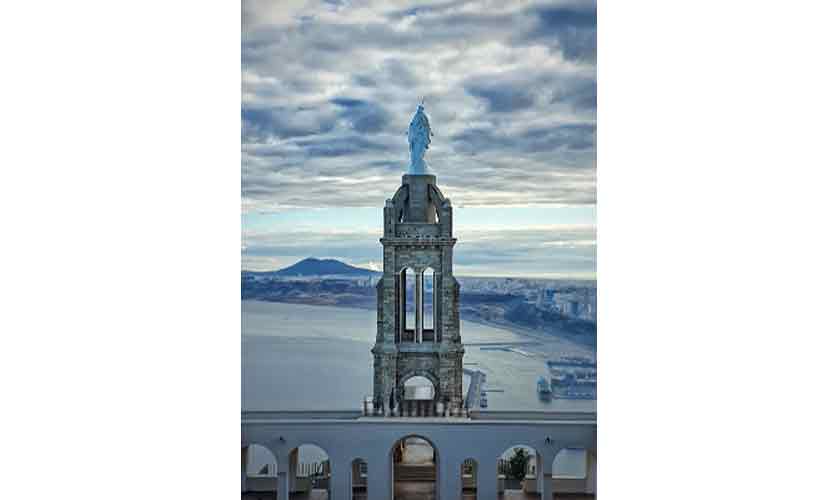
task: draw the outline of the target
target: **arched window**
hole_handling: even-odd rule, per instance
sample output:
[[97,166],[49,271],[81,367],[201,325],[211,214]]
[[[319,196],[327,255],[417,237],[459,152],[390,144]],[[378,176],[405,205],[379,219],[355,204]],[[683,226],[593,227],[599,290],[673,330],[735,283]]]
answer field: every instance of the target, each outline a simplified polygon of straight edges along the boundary
[[417,321],[416,308],[418,302],[415,291],[416,287],[417,276],[415,272],[412,268],[407,268],[402,271],[401,282],[401,297],[402,301],[401,316],[404,320],[401,322],[403,335],[400,340],[403,342],[412,342],[416,341],[415,334],[415,329]]
[[424,334],[423,341],[429,341],[433,342],[436,340],[435,335],[436,327],[435,323],[436,309],[436,282],[437,276],[433,268],[428,268],[422,273],[423,293],[423,297],[422,301],[423,309],[423,324]]
[[397,276],[397,290],[396,297],[398,315],[397,322],[397,342],[438,342],[437,333],[437,319],[438,314],[437,305],[438,300],[437,293],[439,278],[433,268],[427,268],[418,272],[407,266]]

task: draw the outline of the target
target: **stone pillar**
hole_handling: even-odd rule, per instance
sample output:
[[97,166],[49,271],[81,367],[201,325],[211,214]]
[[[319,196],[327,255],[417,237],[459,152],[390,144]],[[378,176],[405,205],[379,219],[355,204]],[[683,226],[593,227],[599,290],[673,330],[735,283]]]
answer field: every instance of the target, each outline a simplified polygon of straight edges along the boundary
[[440,297],[439,293],[440,281],[440,272],[435,272],[433,275],[433,303],[432,312],[435,342],[441,342],[440,311]]
[[272,451],[277,461],[277,489],[276,496],[277,500],[289,500],[289,492],[290,482],[295,480],[297,465],[297,449],[290,454],[285,448],[272,449]]
[[[381,342],[387,344],[393,344],[399,329],[399,313],[398,309],[399,301],[399,271],[396,267],[396,257],[394,248],[386,245],[383,249],[383,279],[381,280],[382,288],[382,303],[377,305],[377,309],[382,308],[382,319],[381,323],[382,333],[382,337]],[[376,342],[380,342],[379,338]]]
[[483,456],[478,459],[477,496],[478,500],[498,500],[497,461],[497,457],[493,456]]
[[278,471],[276,498],[278,500],[288,500],[289,493],[288,480],[288,474],[282,471]]
[[552,472],[550,468],[548,469],[550,470],[541,472],[543,480],[541,498],[541,500],[553,500],[553,489]]

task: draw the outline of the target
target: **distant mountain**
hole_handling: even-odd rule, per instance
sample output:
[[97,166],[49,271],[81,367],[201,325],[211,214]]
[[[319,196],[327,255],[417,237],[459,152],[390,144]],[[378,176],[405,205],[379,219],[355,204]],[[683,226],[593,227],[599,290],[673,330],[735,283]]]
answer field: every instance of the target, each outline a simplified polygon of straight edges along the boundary
[[280,276],[310,276],[333,275],[371,276],[380,274],[376,271],[351,266],[334,259],[327,259],[307,258],[289,267],[269,273]]

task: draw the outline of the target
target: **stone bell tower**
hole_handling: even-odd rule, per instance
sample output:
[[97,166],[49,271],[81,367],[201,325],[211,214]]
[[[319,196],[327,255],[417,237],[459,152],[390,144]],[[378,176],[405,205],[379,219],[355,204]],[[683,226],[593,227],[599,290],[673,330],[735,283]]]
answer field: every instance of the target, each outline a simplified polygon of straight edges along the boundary
[[[416,113],[425,119],[420,121],[420,127],[425,126],[425,144],[412,143],[412,135],[424,137],[423,130],[409,130],[409,139],[412,149],[412,172],[402,176],[402,184],[391,199],[385,201],[383,236],[380,240],[383,246],[383,276],[377,286],[377,337],[372,351],[374,358],[374,399],[378,406],[388,409],[392,398],[402,407],[405,400],[405,382],[415,376],[426,377],[434,387],[433,402],[447,402],[451,408],[462,405],[463,349],[460,336],[459,285],[452,273],[453,251],[456,239],[452,237],[453,212],[451,203],[438,189],[435,176],[426,173],[421,154],[416,154],[416,148],[427,148],[431,133],[421,105]],[[418,121],[416,114],[412,129]]]

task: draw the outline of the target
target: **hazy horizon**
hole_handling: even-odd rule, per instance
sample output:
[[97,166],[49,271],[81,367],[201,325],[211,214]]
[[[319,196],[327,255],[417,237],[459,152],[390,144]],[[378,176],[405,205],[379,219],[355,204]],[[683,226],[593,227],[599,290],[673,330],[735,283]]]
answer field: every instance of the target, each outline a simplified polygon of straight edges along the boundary
[[[510,278],[529,279],[556,280],[562,280],[592,282],[598,282],[595,277],[588,278],[582,277],[581,278],[564,275],[558,275],[556,276],[548,274],[536,275],[515,275],[511,274],[501,275],[493,275],[461,274],[456,272],[454,273],[457,277],[464,278],[475,278],[498,279]],[[313,258],[322,260],[327,259],[332,259],[357,268],[365,269],[381,273],[381,265],[377,268],[367,266],[362,264],[352,263],[341,257],[335,256],[324,256],[322,257],[308,256],[296,260],[292,259],[288,264],[264,269],[242,268],[241,271],[246,272],[272,272],[287,268],[306,259]],[[367,263],[372,263],[372,260]]]

